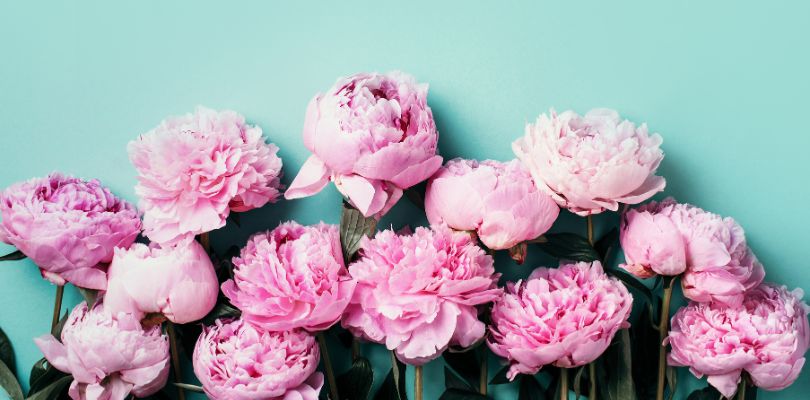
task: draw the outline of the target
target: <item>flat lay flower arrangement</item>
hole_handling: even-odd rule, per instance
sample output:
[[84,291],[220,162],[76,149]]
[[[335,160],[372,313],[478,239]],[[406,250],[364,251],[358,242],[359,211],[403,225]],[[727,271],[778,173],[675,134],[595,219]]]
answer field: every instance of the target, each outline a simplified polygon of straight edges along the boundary
[[[45,356],[32,367],[27,395],[17,380],[11,343],[0,329],[0,385],[13,400],[70,398],[77,400],[185,397],[188,390],[223,400],[406,399],[405,370],[414,369],[414,398],[423,400],[423,364],[444,358],[444,399],[487,399],[492,386],[517,381],[520,399],[672,399],[677,389],[676,368],[684,367],[709,385],[688,395],[688,399],[755,399],[758,390],[781,390],[797,380],[810,345],[809,308],[802,300],[803,291],[765,281],[765,270],[747,243],[743,228],[733,220],[672,199],[649,201],[665,188],[665,179],[655,173],[663,158],[662,137],[608,109],[542,113],[512,145],[516,158],[510,161],[443,159],[438,150],[438,132],[427,99],[428,87],[405,73],[364,73],[342,78],[308,104],[303,125],[303,144],[312,153],[286,188],[281,184],[282,161],[261,130],[236,112],[200,108],[185,116],[172,117],[128,143],[129,157],[138,174],[138,207],[115,196],[97,180],[85,180],[56,172],[10,186],[0,193],[0,240],[18,249],[1,260],[30,259],[57,289],[51,330],[33,340]],[[331,182],[344,197],[339,225],[284,222],[221,254],[212,251],[208,232],[239,221],[238,213],[317,194]],[[423,208],[431,226],[377,227],[377,221],[404,197]],[[519,265],[535,250],[559,260],[557,265],[510,267],[525,269],[527,278],[504,283],[493,253],[505,252]],[[372,343],[389,349],[392,363],[386,377],[376,376],[359,343]],[[561,211],[579,215],[588,235],[550,231]],[[596,239],[592,215],[617,212],[621,223]],[[350,369],[336,372],[327,339],[344,346],[352,358]],[[68,283],[78,288],[86,300],[60,316],[63,289]],[[190,358],[198,382],[181,382],[182,357]],[[671,300],[676,283],[689,303],[676,311]],[[500,372],[490,376],[487,361],[491,352],[502,360]]]

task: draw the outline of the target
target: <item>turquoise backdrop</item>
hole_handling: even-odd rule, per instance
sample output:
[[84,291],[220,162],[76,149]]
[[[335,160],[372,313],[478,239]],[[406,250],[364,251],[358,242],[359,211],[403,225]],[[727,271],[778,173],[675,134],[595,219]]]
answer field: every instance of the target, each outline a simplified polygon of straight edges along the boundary
[[[198,105],[236,110],[263,128],[269,140],[280,146],[288,184],[308,154],[300,136],[306,103],[315,93],[326,89],[339,77],[357,72],[401,69],[430,84],[429,100],[441,133],[440,150],[444,157],[512,159],[511,142],[523,133],[524,124],[551,107],[584,112],[593,107],[609,107],[663,135],[666,157],[659,172],[667,178],[667,194],[738,220],[746,230],[751,245],[767,269],[767,279],[810,290],[808,150],[810,146],[807,117],[810,62],[810,1],[744,2],[737,1],[629,2],[357,2],[158,2],[27,2],[0,4],[0,187],[57,170],[99,180],[134,202],[135,173],[127,158],[126,143],[159,123],[166,116],[188,112]],[[54,289],[28,261],[0,264],[0,326],[11,336],[22,378],[41,355],[31,340],[49,329]],[[274,227],[281,220],[338,222],[340,197],[332,187],[313,198],[275,204],[242,216],[242,227],[229,226],[211,235],[216,248],[244,243],[250,233]],[[810,390],[810,367],[785,392],[760,394],[762,399],[806,399]],[[403,200],[382,226],[424,223],[416,208]],[[437,399],[442,387],[441,361],[428,365],[426,399]],[[509,276],[517,276],[548,260],[536,256],[522,268],[499,256],[497,265]],[[388,355],[377,346],[364,347],[377,367],[378,383],[389,366]],[[679,398],[700,384],[682,370]],[[568,215],[556,229],[582,231],[582,221]],[[492,388],[498,399],[514,398],[514,387]],[[67,290],[65,308],[75,305],[80,299],[72,287]],[[614,215],[597,218],[598,229],[616,221]],[[0,244],[0,255],[12,248]]]

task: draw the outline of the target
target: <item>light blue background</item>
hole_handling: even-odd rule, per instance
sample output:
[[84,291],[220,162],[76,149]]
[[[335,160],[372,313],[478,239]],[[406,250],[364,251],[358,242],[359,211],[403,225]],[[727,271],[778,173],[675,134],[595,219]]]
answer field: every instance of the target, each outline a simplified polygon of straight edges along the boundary
[[[478,2],[295,2],[295,6],[248,1],[237,4],[188,2],[28,2],[0,5],[0,187],[57,170],[102,180],[119,194],[134,201],[135,173],[127,158],[126,143],[167,116],[191,111],[197,104],[237,110],[262,127],[269,139],[280,146],[288,184],[307,155],[300,136],[306,102],[317,92],[327,89],[337,77],[363,71],[401,69],[430,84],[430,101],[441,133],[440,150],[446,157],[512,159],[510,142],[523,133],[523,125],[551,107],[584,112],[593,107],[608,106],[664,135],[666,158],[659,172],[667,178],[667,194],[739,220],[771,280],[810,289],[808,230],[808,106],[810,55],[808,50],[810,2],[655,2]],[[30,340],[48,330],[54,290],[28,261],[0,264],[0,325],[12,338],[23,376],[41,355]],[[243,216],[242,228],[229,226],[211,236],[217,246],[243,242],[250,233],[272,227],[281,219],[338,222],[339,197],[332,187],[316,197],[270,206]],[[810,391],[810,367],[792,387],[780,393],[761,394],[762,399],[804,399]],[[415,208],[404,200],[386,223],[421,222]],[[499,266],[512,276],[529,270],[500,258]],[[442,383],[440,362],[427,367],[427,380]],[[387,354],[374,350],[373,359],[382,372],[388,368]],[[425,399],[437,399],[440,385],[429,385]],[[66,307],[79,301],[72,288],[67,291]],[[500,387],[499,398],[512,398],[509,389]]]

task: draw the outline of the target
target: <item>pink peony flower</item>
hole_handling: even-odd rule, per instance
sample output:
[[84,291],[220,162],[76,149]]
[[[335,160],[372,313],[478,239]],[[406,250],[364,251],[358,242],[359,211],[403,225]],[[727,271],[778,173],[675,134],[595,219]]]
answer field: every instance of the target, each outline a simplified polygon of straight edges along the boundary
[[61,342],[51,335],[44,335],[34,340],[50,364],[59,370],[73,375],[73,381],[69,389],[69,395],[73,400],[125,399],[130,393],[137,397],[145,397],[157,392],[166,385],[169,372],[169,345],[167,337],[161,334],[159,325],[145,331],[137,318],[128,314],[113,316],[98,305],[90,310],[84,302],[73,309],[61,332]]
[[193,363],[194,371],[208,396],[215,400],[316,400],[323,384],[323,375],[316,371],[320,358],[319,349],[313,336],[302,330],[297,330],[278,332],[269,332],[258,330],[240,319],[230,322],[217,321],[215,326],[205,328],[198,339],[193,355]]
[[720,391],[728,399],[735,394],[743,370],[747,372],[756,386],[768,390],[781,390],[793,383],[797,378],[805,361],[804,355],[810,346],[810,328],[807,316],[810,308],[801,301],[803,294],[799,288],[790,293],[785,287],[763,284],[745,294],[745,299],[739,307],[727,307],[723,305],[693,302],[678,311],[673,318],[668,340],[672,347],[668,359],[669,365],[690,367],[690,371],[697,377],[708,376],[708,382]]
[[622,283],[605,275],[600,262],[566,264],[556,268],[537,268],[527,280],[509,284],[505,293],[495,304],[492,310],[488,345],[494,353],[507,359],[511,365],[507,375],[511,381],[518,374],[535,374],[544,366],[550,364],[564,368],[572,368],[592,362],[606,350],[618,330],[629,327],[628,319],[632,308],[632,297]]
[[365,216],[383,216],[396,202],[406,189],[428,178],[441,166],[442,158],[436,154],[438,135],[431,111],[426,102],[428,87],[424,84],[418,84],[411,76],[398,72],[386,74],[357,74],[340,80],[325,94],[319,94],[308,105],[303,132],[305,146],[314,153],[304,164],[285,195],[288,200],[317,194],[331,179],[339,190]]
[[455,232],[444,226],[438,226],[431,229],[418,227],[412,235],[398,235],[391,230],[378,232],[373,240],[364,237],[361,247],[361,258],[349,267],[349,271],[358,283],[353,297],[342,320],[342,325],[355,335],[377,343],[385,344],[389,350],[393,350],[401,361],[413,365],[421,365],[437,357],[450,346],[467,347],[484,338],[485,324],[479,320],[476,306],[495,300],[502,291],[495,286],[499,277],[493,267],[493,259],[474,243],[467,233]]
[[312,226],[302,226],[295,222],[286,222],[269,232],[254,235],[242,250],[240,257],[234,258],[234,277],[222,285],[223,292],[242,313],[242,318],[255,326],[272,331],[280,331],[301,328],[311,331],[326,330],[339,320],[355,289],[355,285],[344,265],[338,229],[335,225],[320,224]]
[[746,243],[743,230],[732,218],[724,218],[688,204],[679,204],[670,198],[660,202],[653,202],[627,212],[622,222],[621,241],[627,262],[624,268],[641,278],[656,274],[677,275],[683,271],[682,284],[685,296],[692,300],[702,302],[714,301],[731,306],[739,306],[745,292],[759,285],[764,277],[764,270]]
[[660,147],[662,139],[658,134],[648,135],[646,123],[637,127],[632,122],[621,120],[617,112],[609,109],[594,109],[581,117],[571,110],[558,114],[552,109],[549,115],[541,114],[535,124],[527,124],[525,136],[515,141],[512,146],[517,157],[527,166],[539,188],[554,198],[560,206],[582,216],[600,213],[605,210],[617,211],[619,203],[638,204],[665,188],[665,179],[654,174],[663,157]]
[[117,248],[109,270],[109,281],[104,303],[105,309],[114,314],[121,312],[130,313],[140,320],[148,313],[161,313],[169,320],[178,324],[184,324],[201,319],[212,310],[216,303],[219,290],[219,284],[214,267],[208,255],[201,245],[194,241],[173,247],[163,248],[136,243],[128,249]]
[[0,193],[0,241],[13,245],[28,257],[39,267],[43,277],[58,286],[70,282],[79,287],[102,290],[106,287],[106,264],[112,260],[114,247],[128,247],[140,232],[141,224],[137,210],[130,204],[116,197],[97,180],[87,181],[54,173],[47,177],[33,179],[12,185]]
[[530,175],[517,160],[506,163],[488,160],[481,162],[474,160],[455,159],[446,163],[431,179],[425,195],[425,210],[431,224],[446,224],[456,230],[475,231],[481,240],[488,248],[496,250],[508,249],[526,240],[534,239],[547,231],[559,215],[559,209],[554,201],[547,195],[537,189]]
[[129,143],[128,148],[131,160],[139,174],[136,192],[141,198],[141,207],[145,210],[144,222],[146,235],[153,241],[166,246],[190,239],[195,235],[223,227],[230,211],[241,212],[261,207],[269,202],[274,202],[279,196],[282,161],[277,155],[277,146],[265,143],[261,128],[246,124],[242,116],[232,111],[219,112],[201,107],[194,113],[167,119],[157,127]]

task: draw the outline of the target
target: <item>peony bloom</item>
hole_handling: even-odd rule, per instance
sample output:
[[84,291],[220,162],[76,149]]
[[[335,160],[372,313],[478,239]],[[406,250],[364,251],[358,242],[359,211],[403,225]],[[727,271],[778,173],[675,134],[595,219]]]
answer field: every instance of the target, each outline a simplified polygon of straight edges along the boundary
[[242,250],[240,257],[234,258],[234,277],[222,285],[223,292],[242,313],[242,318],[255,326],[272,331],[280,331],[301,328],[311,331],[326,330],[339,320],[355,289],[355,284],[345,267],[341,249],[338,229],[335,225],[320,224],[312,226],[303,226],[295,222],[286,222],[269,232],[254,235]]
[[494,353],[507,359],[511,365],[507,375],[511,381],[518,374],[535,374],[544,366],[550,364],[563,368],[572,368],[592,362],[606,350],[618,330],[629,327],[628,319],[632,308],[632,297],[622,283],[606,275],[599,261],[591,263],[562,264],[559,268],[537,268],[527,280],[508,284],[506,292],[495,304],[492,310],[488,345]]
[[364,238],[360,250],[361,258],[349,267],[350,274],[357,280],[357,287],[341,323],[355,335],[377,343],[385,344],[389,350],[393,350],[401,361],[413,365],[421,365],[437,357],[450,346],[468,347],[485,337],[485,324],[479,320],[476,306],[496,300],[502,291],[495,286],[500,275],[495,273],[493,259],[474,243],[470,235],[462,232],[454,232],[443,225],[430,229],[418,227],[412,235],[398,235],[391,230],[378,232],[374,239]]
[[106,264],[112,260],[114,247],[125,247],[133,243],[142,228],[137,210],[131,204],[116,197],[97,180],[87,181],[55,173],[47,177],[33,179],[12,185],[0,193],[0,241],[13,245],[29,258],[39,267],[43,277],[57,285],[64,285],[67,281],[79,287],[104,291],[106,285]]
[[510,248],[521,242],[539,237],[549,229],[559,214],[559,209],[554,201],[546,194],[538,190],[528,172],[517,160],[506,163],[488,160],[481,162],[473,160],[455,159],[446,163],[431,179],[425,195],[425,209],[430,223],[435,225],[443,223],[456,230],[475,231],[482,242],[490,249],[501,250]]
[[229,322],[216,321],[216,325],[204,329],[198,340],[193,353],[193,365],[195,374],[200,381],[207,395],[214,400],[316,400],[323,384],[323,375],[316,371],[320,358],[319,349],[313,336],[302,330],[297,330],[278,332],[269,332],[258,330],[240,319]]
[[640,277],[648,277],[657,273],[663,275],[677,275],[683,271],[682,284],[685,296],[693,301],[706,302],[713,301],[732,306],[739,306],[745,292],[759,285],[764,277],[764,270],[746,243],[743,230],[732,218],[724,218],[688,204],[679,204],[670,198],[660,202],[653,202],[627,212],[622,222],[621,243],[628,263],[623,268]]
[[538,187],[553,197],[560,206],[582,216],[600,213],[605,210],[617,211],[619,203],[638,204],[665,188],[665,179],[654,174],[663,157],[660,147],[662,139],[658,134],[648,135],[646,124],[636,127],[631,121],[621,120],[617,112],[607,109],[593,109],[583,117],[570,110],[559,114],[552,110],[549,115],[541,114],[535,124],[527,124],[525,136],[515,141],[512,146],[516,155],[530,171]]
[[303,128],[304,144],[313,154],[304,164],[285,195],[287,199],[306,197],[319,192],[331,179],[339,190],[365,216],[383,216],[396,202],[406,189],[428,178],[441,166],[442,158],[436,154],[438,135],[431,111],[427,104],[428,85],[417,83],[411,76],[398,72],[386,74],[359,74],[340,79],[326,94],[319,94],[309,103]]
[[743,370],[748,373],[755,386],[768,390],[781,390],[793,383],[797,378],[805,361],[804,355],[810,346],[810,328],[807,316],[810,308],[801,301],[803,294],[799,288],[791,292],[784,287],[764,284],[746,293],[742,306],[731,308],[723,305],[693,302],[678,311],[673,318],[668,340],[672,347],[668,359],[669,365],[690,367],[690,371],[697,377],[708,376],[708,382],[720,391],[728,399],[735,394]]
[[109,270],[109,280],[104,302],[105,309],[114,314],[121,312],[130,313],[140,320],[148,313],[161,313],[169,320],[180,325],[201,319],[215,306],[219,290],[219,283],[212,263],[208,255],[198,242],[192,241],[171,247],[163,248],[136,243],[129,249],[117,248]]
[[265,143],[261,128],[245,124],[244,117],[232,111],[220,112],[200,107],[195,113],[167,119],[154,129],[128,144],[130,159],[139,173],[136,191],[141,199],[141,206],[145,212],[144,219],[145,233],[153,241],[165,246],[188,240],[195,235],[223,227],[230,211],[241,212],[261,207],[269,202],[274,202],[279,196],[282,161],[277,155],[277,146]]
[[56,369],[73,375],[73,381],[69,389],[69,396],[75,400],[113,399],[124,400],[130,393],[137,397],[145,397],[155,393],[166,385],[169,372],[169,345],[167,337],[161,334],[159,325],[145,331],[137,318],[128,314],[110,315],[100,304],[89,310],[84,302],[74,308],[66,322],[61,334],[61,342],[51,335],[44,335],[34,340],[47,359]]

